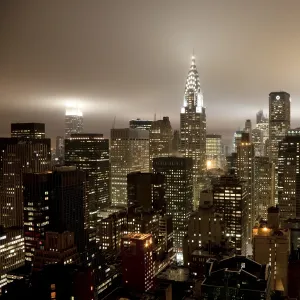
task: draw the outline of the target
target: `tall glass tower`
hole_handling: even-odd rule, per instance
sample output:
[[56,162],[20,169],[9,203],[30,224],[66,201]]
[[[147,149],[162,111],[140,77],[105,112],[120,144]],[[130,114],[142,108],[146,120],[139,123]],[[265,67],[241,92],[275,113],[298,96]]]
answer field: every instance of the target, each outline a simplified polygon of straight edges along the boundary
[[203,97],[200,85],[199,75],[195,63],[195,58],[193,55],[186,82],[184,96],[184,101],[180,116],[180,151],[184,157],[191,157],[193,160],[193,179],[194,201],[194,206],[198,207],[200,192],[204,184],[204,178],[206,170],[206,117],[205,108],[203,105]]

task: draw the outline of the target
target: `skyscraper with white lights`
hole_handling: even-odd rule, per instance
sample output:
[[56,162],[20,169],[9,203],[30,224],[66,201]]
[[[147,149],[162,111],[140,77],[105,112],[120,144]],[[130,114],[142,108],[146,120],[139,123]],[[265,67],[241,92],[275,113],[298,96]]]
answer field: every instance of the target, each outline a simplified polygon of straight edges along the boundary
[[77,104],[75,105],[68,105],[66,106],[65,119],[65,138],[70,138],[71,134],[75,134],[82,133],[83,131],[83,114]]
[[193,55],[185,86],[184,101],[180,116],[180,146],[181,152],[184,157],[189,157],[193,159],[193,174],[194,206],[198,207],[200,192],[204,184],[204,177],[206,169],[206,117],[205,108],[203,105],[203,97],[200,85],[199,75],[195,63],[195,58]]

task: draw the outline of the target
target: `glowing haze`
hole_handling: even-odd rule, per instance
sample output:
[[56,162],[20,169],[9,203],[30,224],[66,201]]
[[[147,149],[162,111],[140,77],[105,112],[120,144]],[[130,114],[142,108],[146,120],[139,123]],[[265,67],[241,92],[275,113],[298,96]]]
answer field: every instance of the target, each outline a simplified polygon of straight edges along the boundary
[[260,109],[267,109],[269,91],[286,90],[293,97],[292,110],[293,126],[299,126],[300,94],[299,80],[300,62],[299,16],[300,0],[254,0],[250,1],[230,0],[201,1],[197,0],[163,0],[144,1],[94,0],[85,1],[77,0],[51,1],[29,0],[1,0],[0,5],[0,100],[0,135],[8,135],[10,122],[36,121],[46,123],[48,136],[63,135],[65,104],[71,99],[79,99],[84,117],[84,131],[108,133],[116,115],[116,127],[127,126],[129,120],[139,117],[151,120],[156,112],[157,118],[168,115],[174,128],[178,128],[180,111],[183,101],[185,84],[190,65],[190,59],[194,49],[204,103],[206,107],[208,132],[223,134],[229,142],[234,131],[249,118],[254,122],[256,112]]

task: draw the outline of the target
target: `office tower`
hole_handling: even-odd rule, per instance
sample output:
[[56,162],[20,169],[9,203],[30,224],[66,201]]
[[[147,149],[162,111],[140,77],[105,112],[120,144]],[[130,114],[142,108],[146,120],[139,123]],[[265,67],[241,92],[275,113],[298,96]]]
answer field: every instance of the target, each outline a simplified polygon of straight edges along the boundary
[[5,227],[18,226],[23,226],[23,189],[22,191],[23,174],[28,173],[41,172],[49,169],[51,161],[50,143],[50,139],[28,139],[6,138],[0,138],[0,224]]
[[226,258],[219,261],[216,259],[209,259],[207,263],[207,270],[205,278],[201,285],[201,295],[203,300],[218,299],[234,299],[238,300],[247,299],[255,299],[266,300],[270,299],[270,295],[272,287],[270,285],[270,266],[267,264],[260,264],[243,256],[235,256],[230,258]]
[[258,129],[262,131],[263,139],[263,143],[267,142],[266,141],[269,137],[269,121],[268,117],[264,116],[263,112],[262,110],[257,113],[256,124],[256,129]]
[[35,250],[44,246],[45,238],[45,234],[49,227],[49,207],[51,204],[51,183],[49,180],[49,172],[43,172],[41,173],[30,173],[24,174],[23,179],[24,218],[24,228],[25,250],[25,256],[26,264],[32,266]]
[[3,287],[8,283],[7,274],[10,271],[18,268],[24,265],[24,240],[23,229],[21,228],[12,227],[8,228],[4,228],[0,225],[0,294],[1,296],[1,291]]
[[290,231],[286,229],[279,229],[279,207],[272,207],[268,209],[268,220],[267,224],[261,222],[260,225],[253,229],[253,259],[259,263],[266,264],[270,264],[271,268],[271,276],[270,285],[272,290],[281,290],[287,296],[288,278],[288,269],[290,250]]
[[164,191],[164,176],[161,174],[134,172],[127,175],[127,194],[128,206],[132,205],[141,206],[145,210],[149,210],[153,209],[155,210],[164,212],[166,203],[165,204]]
[[149,131],[147,130],[124,128],[126,129],[111,129],[111,146],[110,150],[111,164],[111,203],[114,205],[127,205],[127,201],[126,197],[127,193],[127,174],[133,172],[149,172]]
[[229,247],[235,249],[235,253],[238,255],[246,253],[246,244],[247,240],[244,238],[246,235],[248,227],[247,218],[244,220],[246,216],[245,210],[245,206],[249,201],[248,189],[244,182],[234,175],[229,175],[227,176],[221,176],[219,182],[213,184],[212,193],[213,191],[213,204],[216,208],[216,212],[221,214],[223,217],[226,238],[228,239],[229,243]]
[[250,140],[249,133],[247,132],[241,131],[237,131],[234,133],[233,146],[233,151],[231,152],[237,152],[237,147],[243,142],[249,142]]
[[194,194],[194,206],[198,207],[200,192],[204,185],[206,168],[206,117],[205,108],[203,105],[203,97],[200,85],[199,75],[195,63],[195,58],[193,55],[185,86],[184,101],[180,116],[180,140],[181,138],[180,151],[184,157],[189,157],[193,159],[193,176],[194,184],[193,182]]
[[252,124],[250,119],[248,119],[245,121],[245,125],[244,132],[245,132],[249,134],[249,139],[251,143],[252,133]]
[[164,185],[165,191],[166,209],[167,215],[172,216],[173,218],[174,242],[174,249],[176,253],[179,253],[178,260],[182,259],[182,243],[187,230],[188,220],[192,212],[193,208],[193,162],[192,158],[184,157],[166,157],[154,158],[153,163],[153,168],[156,173],[162,173],[165,177],[165,181]]
[[89,205],[89,214],[90,228],[97,230],[98,216],[99,210],[109,204],[109,140],[104,138],[102,134],[90,134],[71,134],[70,138],[65,140],[65,165],[70,166],[75,166],[80,169],[84,170],[88,173],[89,189],[88,199]]
[[219,169],[224,167],[224,165],[222,159],[223,156],[222,151],[222,137],[221,135],[213,134],[207,134],[206,137],[206,159],[207,169]]
[[267,123],[268,123],[268,118],[264,115],[263,110],[261,110],[257,112],[256,117],[256,124]]
[[65,151],[65,142],[64,137],[60,136],[57,136],[56,139],[55,157],[56,164],[59,165],[63,165],[64,161]]
[[271,163],[269,157],[258,156],[254,158],[254,216],[255,216],[254,220],[259,220],[260,218],[267,219],[267,209],[270,207],[275,205],[274,193],[275,183],[275,168],[273,163]]
[[209,198],[206,203],[200,203],[198,210],[192,213],[190,219],[189,217],[187,235],[185,236],[183,245],[184,263],[187,267],[191,263],[191,259],[193,256],[194,251],[200,250],[205,251],[209,254],[220,254],[221,243],[225,241],[224,230],[225,230],[221,214],[216,213],[215,208],[213,205],[213,195],[211,191],[203,191],[201,195],[201,202],[202,202],[202,199]]
[[14,138],[37,139],[45,139],[45,124],[43,123],[12,123],[11,126],[11,137]]
[[126,288],[131,290],[138,291],[142,292],[150,290],[153,286],[154,270],[154,266],[152,254],[153,248],[152,238],[151,234],[141,234],[129,233],[122,238],[121,254],[122,258],[122,272],[123,282]]
[[279,143],[278,160],[278,201],[280,208],[280,214],[283,220],[290,218],[300,218],[300,175],[299,171],[300,165],[300,151],[299,147],[300,143],[300,128],[288,130],[286,137]]
[[152,171],[152,166],[153,158],[158,157],[167,156],[171,155],[172,149],[172,140],[173,136],[171,124],[169,120],[169,117],[163,117],[163,119],[161,120],[153,121],[151,126],[149,130],[149,161],[150,171]]
[[251,255],[251,249],[252,229],[254,225],[255,221],[255,208],[257,199],[255,199],[254,194],[254,147],[252,143],[246,142],[242,142],[237,148],[237,174],[240,179],[245,182],[245,186],[248,191],[248,200],[245,204],[245,217],[244,222],[245,220],[244,226],[247,222],[247,229],[243,236],[243,240],[247,243],[246,255]]
[[259,129],[256,128],[252,130],[252,142],[254,146],[255,156],[264,156],[264,147],[263,136],[263,132]]
[[83,116],[82,112],[79,108],[78,105],[71,105],[66,107],[65,116],[65,138],[70,138],[71,134],[82,133],[83,131]]
[[236,152],[232,152],[231,155],[226,157],[226,159],[227,169],[228,173],[237,175],[237,154]]
[[176,153],[180,152],[180,134],[179,130],[174,130],[173,134],[172,145],[172,150],[173,154],[178,154]]
[[139,119],[131,120],[130,119],[129,126],[132,129],[136,129],[147,130],[149,131],[152,125],[153,121],[149,120],[142,120],[138,118]]
[[34,259],[33,264],[33,272],[41,271],[45,265],[52,264],[60,264],[64,265],[69,264],[79,264],[80,260],[79,255],[77,251],[77,248],[74,242],[74,233],[66,231],[61,233],[55,232],[46,232],[46,235],[44,247],[35,251]]

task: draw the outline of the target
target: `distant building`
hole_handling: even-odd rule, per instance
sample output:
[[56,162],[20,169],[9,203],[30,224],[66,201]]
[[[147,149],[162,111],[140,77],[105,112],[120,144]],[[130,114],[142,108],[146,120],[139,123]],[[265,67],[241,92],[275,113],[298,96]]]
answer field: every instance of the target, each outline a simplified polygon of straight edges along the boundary
[[153,243],[151,234],[141,234],[129,233],[122,238],[121,254],[122,256],[122,269],[123,283],[126,287],[126,288],[142,292],[152,290],[154,283],[153,281],[154,277],[154,266],[152,254],[153,248]]
[[163,119],[161,120],[157,120],[152,122],[152,125],[149,130],[149,161],[150,171],[152,171],[152,168],[153,158],[157,157],[170,156],[172,152],[172,140],[173,136],[171,123],[170,122],[169,117],[163,117]]
[[265,264],[266,263],[270,264],[271,268],[270,281],[270,289],[280,291],[287,295],[288,291],[288,271],[289,257],[291,252],[290,245],[290,231],[287,229],[279,229],[279,208],[275,207],[268,208],[268,219],[267,223],[261,222],[259,226],[253,228],[253,259],[259,263]]
[[147,130],[149,131],[152,125],[153,121],[149,120],[142,120],[138,118],[139,119],[131,120],[129,122],[129,127],[132,129],[136,129]]
[[8,283],[7,273],[8,272],[23,266],[25,261],[24,252],[24,240],[23,229],[14,227],[6,228],[0,227],[0,296],[2,288]]
[[110,170],[109,161],[109,140],[104,138],[102,134],[92,134],[87,133],[83,134],[71,134],[70,138],[65,140],[65,165],[70,166],[75,166],[79,169],[85,170],[88,175],[89,187],[89,191],[88,195],[90,226],[91,229],[97,231],[98,217],[98,213],[100,209],[108,205],[109,205],[109,174]]
[[18,226],[23,227],[23,189],[22,185],[23,181],[23,174],[28,173],[41,172],[49,170],[51,162],[51,156],[50,139],[29,139],[7,138],[0,138],[0,180],[1,184],[0,203],[0,224],[5,227]]
[[64,137],[60,136],[57,136],[56,139],[55,157],[56,166],[57,165],[63,165],[64,161],[65,149],[65,142]]
[[182,247],[183,239],[186,234],[187,230],[188,221],[193,209],[193,162],[191,158],[185,157],[174,157],[166,157],[154,158],[153,163],[153,168],[156,173],[162,173],[165,177],[165,181],[164,186],[165,190],[166,208],[167,215],[172,216],[173,220],[174,238],[174,248],[177,253],[182,253]]
[[253,141],[252,140],[252,124],[250,119],[248,119],[245,121],[245,125],[244,132],[245,132],[249,134],[249,142]]
[[127,205],[127,201],[126,197],[127,193],[127,174],[134,172],[149,172],[149,130],[123,128],[125,129],[112,129],[111,132],[110,158],[111,168],[111,201],[112,205]]
[[75,134],[82,133],[83,131],[83,116],[82,112],[79,108],[78,105],[71,105],[66,107],[65,118],[65,138],[70,138],[71,134]]
[[232,152],[237,152],[237,148],[240,144],[244,142],[249,142],[250,140],[249,135],[250,134],[244,131],[239,130],[234,133],[233,143],[233,147]]
[[33,264],[33,271],[38,271],[42,270],[45,265],[52,264],[60,264],[64,265],[69,264],[79,264],[80,260],[79,255],[77,251],[77,248],[74,243],[74,233],[65,231],[61,233],[55,232],[47,232],[44,247],[40,249],[35,251],[34,259]]
[[254,261],[243,256],[236,256],[228,258],[219,261],[215,259],[209,259],[207,263],[207,270],[205,278],[201,285],[201,295],[203,300],[218,299],[234,299],[238,300],[247,299],[257,299],[266,300],[270,299],[270,290],[272,289],[270,285],[270,266],[265,264],[261,264]]
[[45,124],[43,123],[12,123],[11,126],[11,137],[14,138],[34,139],[45,139]]
[[179,130],[174,130],[173,134],[172,145],[172,150],[173,154],[179,153],[180,151],[180,134]]
[[222,169],[224,168],[224,164],[222,146],[222,137],[221,135],[213,134],[207,134],[206,137],[206,159],[207,169]]

